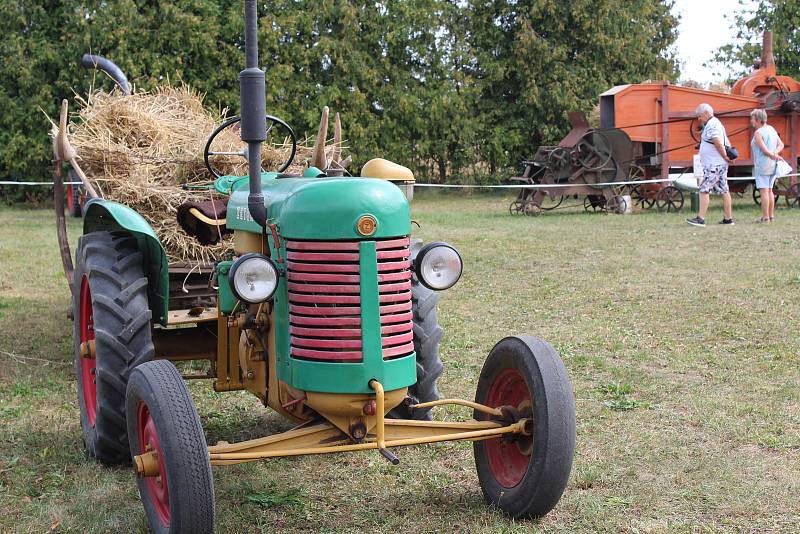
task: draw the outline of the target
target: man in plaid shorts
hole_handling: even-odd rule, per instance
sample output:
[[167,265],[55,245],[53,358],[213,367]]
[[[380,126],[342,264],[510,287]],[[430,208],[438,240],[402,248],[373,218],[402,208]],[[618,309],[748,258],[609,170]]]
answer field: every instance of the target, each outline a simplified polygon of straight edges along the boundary
[[685,220],[688,224],[702,227],[706,226],[705,217],[710,201],[710,193],[722,195],[723,203],[724,217],[720,224],[727,225],[733,225],[732,212],[732,202],[727,180],[728,166],[731,160],[727,156],[725,148],[727,137],[725,129],[720,120],[714,117],[712,108],[707,102],[698,106],[695,112],[698,119],[703,127],[699,152],[703,171],[703,180],[699,187],[700,199],[699,216]]

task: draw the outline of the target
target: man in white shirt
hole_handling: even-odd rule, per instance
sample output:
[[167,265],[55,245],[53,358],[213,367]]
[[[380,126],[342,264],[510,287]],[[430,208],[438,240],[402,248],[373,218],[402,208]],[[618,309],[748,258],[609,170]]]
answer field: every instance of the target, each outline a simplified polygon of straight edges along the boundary
[[705,217],[710,201],[710,193],[721,194],[723,201],[724,217],[720,224],[733,225],[732,212],[732,202],[727,180],[728,165],[732,161],[728,158],[725,148],[727,141],[726,131],[720,120],[714,117],[713,107],[706,103],[701,103],[695,111],[696,115],[703,128],[699,150],[701,162],[703,169],[703,180],[699,187],[700,197],[700,206],[698,216],[691,219],[686,219],[687,224],[705,227]]

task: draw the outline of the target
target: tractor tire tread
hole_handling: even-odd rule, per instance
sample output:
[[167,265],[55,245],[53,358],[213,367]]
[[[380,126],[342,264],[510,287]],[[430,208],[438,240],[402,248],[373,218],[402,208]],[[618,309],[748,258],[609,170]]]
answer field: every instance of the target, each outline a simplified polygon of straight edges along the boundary
[[78,341],[79,294],[82,276],[87,275],[91,291],[96,348],[97,415],[94,427],[90,426],[82,413],[84,440],[91,455],[104,464],[125,464],[130,462],[129,446],[125,421],[125,394],[129,375],[135,367],[153,358],[154,350],[149,326],[151,318],[147,294],[148,283],[142,268],[143,257],[134,238],[124,232],[93,232],[81,237],[78,245],[74,284],[76,291],[75,309],[76,369],[79,364]]

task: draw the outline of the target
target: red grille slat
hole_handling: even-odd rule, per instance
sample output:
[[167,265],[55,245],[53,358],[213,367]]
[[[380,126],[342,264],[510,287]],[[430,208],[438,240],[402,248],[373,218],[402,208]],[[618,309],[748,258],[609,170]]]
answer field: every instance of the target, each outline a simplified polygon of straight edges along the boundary
[[347,306],[337,307],[314,307],[295,305],[289,304],[290,322],[292,321],[291,314],[297,314],[317,316],[323,316],[332,315],[336,316],[347,315],[360,316],[361,310],[360,306],[358,307]]
[[344,351],[340,352],[332,351],[307,349],[292,347],[292,355],[315,360],[350,362],[360,362],[362,358],[362,351]]
[[397,314],[382,315],[380,320],[381,324],[391,324],[397,322],[404,322],[411,321],[413,317],[413,313],[409,311],[409,312]]
[[383,259],[387,259],[408,258],[410,254],[408,249],[401,249],[397,250],[385,250],[377,252],[377,257],[379,261]]
[[[381,304],[386,303],[392,303],[399,302],[410,301],[411,297],[411,291],[407,291],[402,293],[398,293],[380,294],[379,301]],[[383,309],[383,307],[380,308]]]
[[359,294],[361,286],[352,284],[329,285],[309,284],[288,282],[288,287],[289,291],[310,293],[329,294]]
[[362,347],[360,338],[356,340],[346,339],[329,338],[325,339],[309,338],[294,336],[292,336],[291,341],[292,346],[307,348],[332,349],[361,349]]
[[[360,275],[314,273],[290,272],[287,278],[290,282],[312,282],[345,283],[353,283],[358,284],[360,281]],[[402,273],[394,273],[392,274],[383,276],[395,276]],[[410,279],[410,271],[408,274]]]
[[413,331],[413,324],[409,322],[402,322],[404,323],[392,324],[387,325],[381,327],[381,334],[392,334]]
[[411,271],[401,271],[399,272],[393,272],[385,274],[379,274],[378,279],[380,283],[398,281],[407,280],[411,280]]
[[361,323],[360,317],[310,317],[295,315],[290,316],[291,324],[295,325],[318,326],[324,327],[333,326],[341,327],[352,326],[356,326],[360,327]]
[[[286,240],[291,357],[333,362],[358,362],[363,360],[360,295],[360,241],[327,242]],[[410,237],[375,241],[378,276],[378,296],[381,342],[384,359],[407,355],[413,352],[413,323],[411,295]]]
[[287,261],[288,273],[297,272],[326,273],[359,273],[360,268],[358,264],[324,264],[302,263]]
[[409,331],[402,334],[396,335],[382,335],[382,344],[384,348],[391,346],[402,344],[406,344],[409,342],[413,342],[413,333]]
[[405,345],[394,347],[384,348],[383,351],[384,359],[403,355],[407,355],[414,351],[414,347],[413,342]]
[[379,273],[389,271],[403,270],[410,269],[411,265],[411,260],[402,260],[404,261],[390,262],[383,262],[379,263],[378,268]]
[[289,292],[289,297],[291,302],[310,304],[331,304],[335,305],[340,304],[360,304],[360,297],[357,295],[329,295],[307,294],[300,294],[292,292]]
[[406,311],[412,310],[412,304],[410,300],[401,304],[397,304],[382,306],[380,307],[380,311],[381,315]]
[[412,285],[410,280],[404,282],[398,283],[383,284],[379,284],[379,292],[382,293],[396,292],[405,291],[409,291]]
[[[290,260],[312,262],[332,262],[336,263],[345,262],[359,262],[359,253],[323,252],[305,252],[287,251],[287,258]],[[387,254],[383,252],[379,254]]]
[[310,328],[295,326],[290,326],[290,334],[300,336],[315,336],[319,337],[323,336],[336,337],[361,337],[361,332],[360,328]]
[[376,241],[376,250],[382,250],[392,248],[407,248],[410,244],[410,237],[404,237],[406,238],[392,240],[380,241]]
[[308,250],[317,252],[318,251],[339,251],[343,250],[352,251],[357,251],[359,248],[359,242],[321,242],[299,241],[286,241],[286,246],[287,250]]

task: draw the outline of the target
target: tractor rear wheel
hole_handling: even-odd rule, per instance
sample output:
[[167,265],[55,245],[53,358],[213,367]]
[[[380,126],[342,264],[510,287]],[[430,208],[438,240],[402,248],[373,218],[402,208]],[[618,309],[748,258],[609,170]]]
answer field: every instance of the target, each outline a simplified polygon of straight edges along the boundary
[[[409,396],[413,403],[421,403],[436,400],[440,398],[439,392],[436,383],[443,371],[443,364],[439,356],[438,347],[443,334],[443,330],[437,320],[437,303],[440,297],[436,292],[425,287],[416,280],[412,281],[413,342],[416,355],[417,382],[409,388]],[[414,410],[404,403],[391,410],[387,417],[402,419],[431,420],[430,409]]]
[[[510,406],[506,411],[516,419],[502,422],[508,424],[525,417],[533,421],[532,435],[513,434],[474,443],[474,453],[478,477],[485,499],[513,518],[540,517],[548,513],[558,502],[567,484],[572,464],[576,438],[575,406],[571,386],[563,363],[551,345],[535,337],[506,337],[494,346],[486,360],[480,374],[476,395],[476,402],[493,407]],[[489,416],[477,410],[474,415],[476,420],[487,420]]]
[[130,461],[125,414],[125,391],[130,373],[138,365],[152,359],[154,352],[150,327],[151,312],[148,305],[147,280],[142,271],[142,256],[133,237],[121,232],[94,232],[81,237],[78,245],[74,275],[73,313],[74,317],[73,331],[79,407],[85,445],[90,455],[105,464],[122,464]]
[[200,534],[213,532],[215,511],[213,480],[207,447],[200,419],[185,383],[173,364],[165,360],[157,360],[140,365],[131,374],[127,389],[126,408],[131,457],[154,451],[157,457],[158,473],[150,476],[138,476],[137,483],[151,532],[159,534],[174,533]]

